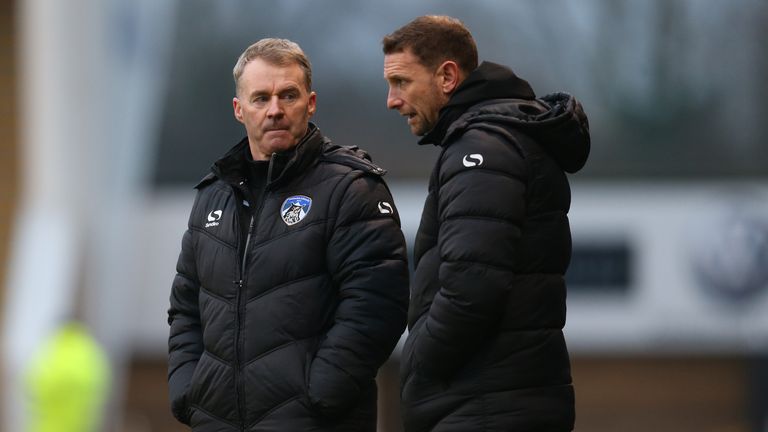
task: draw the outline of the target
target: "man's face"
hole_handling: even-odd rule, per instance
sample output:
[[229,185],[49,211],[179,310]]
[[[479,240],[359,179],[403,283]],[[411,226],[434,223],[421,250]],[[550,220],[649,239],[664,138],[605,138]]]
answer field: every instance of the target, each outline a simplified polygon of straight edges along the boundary
[[234,115],[245,127],[254,160],[268,160],[273,153],[285,151],[295,147],[307,131],[308,123],[316,108],[316,94],[307,90],[303,71],[297,63],[286,66],[279,66],[268,63],[258,58],[249,62],[245,67],[238,83],[237,96],[233,99]]
[[421,64],[418,59],[410,50],[406,49],[405,51],[388,54],[384,56],[384,77],[390,87],[387,98],[387,107],[398,111],[401,115],[406,116],[412,133],[418,136],[424,135],[434,127],[437,121],[440,109],[448,102],[448,95],[441,91],[438,79],[438,74]]

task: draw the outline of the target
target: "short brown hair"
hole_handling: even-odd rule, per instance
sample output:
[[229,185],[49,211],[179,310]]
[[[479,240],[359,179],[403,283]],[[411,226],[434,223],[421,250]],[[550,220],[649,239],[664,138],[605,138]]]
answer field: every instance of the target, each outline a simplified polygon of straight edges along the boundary
[[309,60],[299,45],[292,41],[286,39],[270,38],[266,38],[258,41],[247,48],[239,57],[233,69],[233,76],[237,92],[240,80],[247,63],[255,59],[260,58],[271,64],[279,66],[286,66],[292,64],[298,64],[304,72],[306,89],[311,92],[311,80],[312,78],[311,65]]
[[478,57],[476,44],[470,32],[460,20],[447,16],[428,15],[419,17],[383,38],[383,51],[385,55],[410,50],[419,60],[421,64],[429,68],[434,68],[444,61],[449,60],[455,61],[463,72],[467,74],[474,70],[478,64]]

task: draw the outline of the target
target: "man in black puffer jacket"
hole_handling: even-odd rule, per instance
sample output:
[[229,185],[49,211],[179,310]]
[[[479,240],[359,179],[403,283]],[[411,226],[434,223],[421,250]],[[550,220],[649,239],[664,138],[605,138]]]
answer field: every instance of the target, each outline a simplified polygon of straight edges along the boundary
[[170,325],[168,378],[172,413],[196,432],[250,431],[275,432],[310,431],[345,432],[375,431],[377,390],[374,379],[379,367],[386,361],[405,327],[408,292],[406,253],[398,213],[382,177],[384,171],[371,163],[363,151],[332,145],[309,120],[315,110],[316,95],[311,90],[311,71],[308,60],[296,43],[280,39],[263,39],[244,51],[234,69],[237,96],[233,101],[235,117],[245,125],[247,136],[212,166],[212,172],[197,185],[198,192],[183,239],[171,295],[168,321]]
[[525,431],[571,431],[574,423],[574,398],[568,354],[562,331],[566,313],[566,288],[563,276],[570,261],[571,241],[568,217],[570,191],[565,172],[576,172],[585,164],[590,144],[587,120],[578,102],[566,93],[537,99],[528,83],[505,67],[487,61],[477,67],[477,52],[473,38],[460,21],[444,16],[421,16],[383,39],[384,75],[389,84],[388,107],[407,117],[412,132],[422,137],[419,143],[440,145],[441,153],[430,179],[429,191],[414,248],[415,267],[408,318],[409,333],[401,358],[401,394],[406,432]]

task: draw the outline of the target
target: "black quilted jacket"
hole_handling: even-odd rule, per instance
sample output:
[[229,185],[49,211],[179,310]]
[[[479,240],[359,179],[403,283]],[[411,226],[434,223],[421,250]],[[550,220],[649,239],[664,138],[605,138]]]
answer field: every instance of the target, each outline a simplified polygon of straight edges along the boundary
[[562,331],[566,317],[566,287],[563,276],[570,261],[571,239],[567,215],[570,203],[570,188],[565,172],[575,172],[584,165],[589,151],[588,123],[579,103],[564,93],[536,99],[528,84],[505,67],[485,62],[462,84],[442,112],[437,127],[421,140],[443,147],[430,181],[429,192],[415,244],[415,270],[409,314],[409,334],[403,352],[401,375],[404,423],[406,432],[489,431],[571,431],[574,420],[574,399],[568,354]]
[[381,177],[383,171],[364,158],[361,151],[332,145],[312,124],[308,134],[287,159],[274,154],[263,201],[247,205],[255,207],[252,221],[245,206],[245,153],[248,143],[246,138],[213,166],[212,173],[201,182],[183,239],[170,299],[169,384],[172,412],[181,422],[191,425],[193,431],[374,431],[376,422],[376,387],[374,379],[378,368],[389,356],[405,325],[408,291],[406,253],[398,215],[391,196]]

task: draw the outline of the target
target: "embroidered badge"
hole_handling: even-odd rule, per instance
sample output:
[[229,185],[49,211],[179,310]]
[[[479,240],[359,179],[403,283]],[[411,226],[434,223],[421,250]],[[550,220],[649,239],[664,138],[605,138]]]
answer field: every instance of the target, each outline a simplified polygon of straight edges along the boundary
[[312,204],[312,199],[309,197],[301,195],[296,195],[288,198],[284,201],[281,207],[280,214],[284,222],[290,226],[299,222],[305,218],[309,212]]

